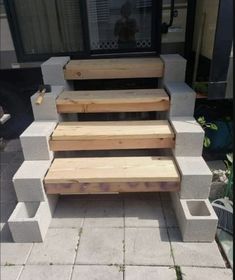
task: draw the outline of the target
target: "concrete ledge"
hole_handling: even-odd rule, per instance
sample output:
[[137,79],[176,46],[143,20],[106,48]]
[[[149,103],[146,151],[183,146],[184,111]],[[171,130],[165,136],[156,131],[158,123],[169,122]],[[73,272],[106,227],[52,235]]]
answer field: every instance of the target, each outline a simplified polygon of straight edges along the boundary
[[43,242],[48,228],[50,224],[57,200],[56,196],[52,197],[48,197],[48,200],[44,202],[20,202],[16,205],[15,209],[12,214],[8,220],[8,224],[13,238],[14,242],[21,243],[39,242]]
[[179,225],[183,241],[186,242],[210,242],[214,241],[215,236],[217,227],[218,219],[208,199],[203,200],[199,199],[180,199],[178,193],[171,193],[172,202],[173,204]]
[[181,183],[180,198],[185,199],[207,199],[209,196],[210,189],[212,178],[212,173],[211,171],[202,157],[175,157],[175,160],[180,172],[181,176]]
[[70,57],[68,56],[64,57],[52,57],[43,63],[41,64],[41,68],[44,84],[54,85],[63,86],[66,88],[64,89],[72,89],[71,84],[71,82],[66,81],[64,77],[64,72],[63,70],[65,65],[70,61]]
[[164,71],[163,80],[163,84],[164,86],[166,82],[184,82],[185,80],[186,66],[187,62],[185,58],[184,58],[178,54],[169,54],[165,55],[160,55],[160,57],[164,63]]
[[53,157],[53,153],[49,148],[49,140],[50,136],[54,130],[55,126],[56,126],[57,122],[43,121],[38,121],[34,122],[22,133],[20,137],[21,145],[22,147],[25,160],[51,160]]
[[172,117],[170,120],[171,124],[176,136],[175,144],[175,148],[173,151],[175,156],[201,156],[202,154],[203,143],[204,137],[204,131],[194,118],[190,117]]
[[169,116],[170,118],[175,117],[192,117],[194,114],[194,110],[195,104],[196,94],[186,83],[180,82],[168,82],[164,85],[166,90],[170,96],[170,107]]
[[35,104],[36,100],[38,96],[38,93],[36,93],[32,96],[31,97],[32,111],[33,109],[34,119],[37,121],[59,121],[60,117],[57,111],[56,104],[56,99],[60,93],[64,90],[64,86],[52,86],[51,91],[52,92],[45,93],[42,103],[39,105]]
[[42,161],[24,161],[23,163],[15,174],[13,178],[13,181],[16,194],[17,198],[19,202],[31,202],[44,201],[46,196],[45,194],[43,182],[44,177],[49,167],[50,167],[51,161],[44,161],[40,160]]

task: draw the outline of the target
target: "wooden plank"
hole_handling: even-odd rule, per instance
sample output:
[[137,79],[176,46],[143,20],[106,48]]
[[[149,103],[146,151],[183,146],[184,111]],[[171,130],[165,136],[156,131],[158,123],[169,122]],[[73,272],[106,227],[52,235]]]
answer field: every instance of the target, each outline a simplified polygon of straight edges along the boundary
[[180,182],[138,182],[120,183],[116,183],[78,183],[56,184],[46,184],[45,189],[47,194],[83,194],[104,193],[112,193],[135,192],[180,192]]
[[162,120],[154,120],[152,121],[123,121],[91,122],[64,122],[59,124],[54,131],[49,142],[51,150],[56,151],[83,150],[96,150],[119,149],[130,149],[153,148],[173,148],[175,144],[174,134],[168,121]]
[[133,112],[156,111],[165,111],[169,110],[170,105],[169,98],[168,94],[162,89],[137,89],[133,90],[127,90],[85,91],[65,91],[60,94],[56,101],[57,111],[60,113],[88,113],[111,112]]
[[66,80],[75,80],[98,79],[105,79],[138,78],[154,78],[163,76],[163,69],[164,65],[161,59],[156,57],[147,58],[126,58],[100,59],[78,60],[71,60],[65,67],[64,72],[64,76]]
[[45,184],[63,184],[86,183],[102,183],[109,182],[107,183],[120,182],[118,183],[127,182],[180,182],[180,176],[172,158],[164,157],[109,157],[101,158],[55,158],[44,180]]

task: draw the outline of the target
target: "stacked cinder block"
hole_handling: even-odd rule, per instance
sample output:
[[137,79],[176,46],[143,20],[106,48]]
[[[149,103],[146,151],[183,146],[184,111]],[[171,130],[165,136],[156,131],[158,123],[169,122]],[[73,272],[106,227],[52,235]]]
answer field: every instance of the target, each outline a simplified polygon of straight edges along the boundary
[[56,98],[65,88],[70,89],[69,83],[65,82],[63,72],[63,67],[68,61],[70,57],[63,57],[61,58],[52,58],[42,65],[42,71],[44,83],[51,85],[51,91],[44,94],[43,102],[39,105],[35,104],[39,93],[34,94],[31,98],[32,107],[34,116],[34,121],[23,133],[20,137],[22,147],[25,160],[16,173],[13,178],[14,186],[18,201],[18,203],[8,221],[9,226],[14,242],[43,242],[48,228],[50,224],[57,201],[57,195],[47,195],[44,190],[43,180],[50,166],[54,155],[49,149],[49,138],[54,129],[61,118],[56,109]]
[[181,189],[179,193],[171,193],[172,201],[178,221],[182,236],[183,241],[194,242],[209,242],[214,240],[218,219],[208,199],[212,176],[211,172],[201,155],[203,146],[204,132],[200,125],[196,121],[193,117],[196,97],[195,93],[185,82],[186,60],[178,55],[162,55],[161,57],[164,62],[165,71],[162,85],[167,91],[171,100],[170,112],[168,117],[176,136],[175,148],[173,152],[175,160],[181,175]]

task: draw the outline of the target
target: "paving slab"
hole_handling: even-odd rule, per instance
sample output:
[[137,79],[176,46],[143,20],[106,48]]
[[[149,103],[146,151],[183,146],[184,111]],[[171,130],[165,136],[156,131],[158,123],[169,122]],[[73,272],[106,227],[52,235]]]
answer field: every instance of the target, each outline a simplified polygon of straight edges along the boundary
[[2,243],[1,246],[1,265],[20,265],[25,264],[33,245],[32,243]]
[[155,280],[153,279],[160,280],[177,280],[176,273],[174,267],[161,267],[143,266],[126,266],[125,269],[125,280]]
[[183,275],[183,280],[206,280],[210,279],[217,280],[232,280],[233,278],[233,273],[231,269],[211,268],[207,268],[187,267],[181,267],[181,271]]
[[11,180],[1,180],[0,185],[0,201],[3,202],[12,202],[16,203],[17,200],[16,195],[13,184]]
[[21,151],[22,149],[20,141],[20,139],[16,138],[18,139],[13,139],[8,141],[6,144],[6,146],[4,150],[6,152],[12,152]]
[[45,239],[43,243],[35,243],[33,247],[27,263],[28,264],[73,264],[76,252],[76,249],[79,237],[79,229],[73,229],[69,228],[65,229],[52,229],[51,227],[48,231]]
[[1,223],[1,227],[0,228],[1,228],[0,237],[0,242],[3,243],[9,243],[13,242],[13,240],[9,227],[8,223]]
[[126,199],[125,202],[125,226],[128,227],[166,227],[166,223],[165,222],[161,205],[161,202],[157,200],[150,200],[130,199]]
[[19,168],[21,164],[21,162],[16,162],[18,163],[13,162],[15,163],[12,163],[6,166],[8,167],[4,168],[3,172],[2,173],[1,179],[4,180],[12,180],[13,177],[16,172]]
[[216,242],[204,243],[206,242],[183,242],[180,233],[179,229],[175,228],[169,228],[169,233],[175,261],[175,264],[181,266],[189,266],[212,267],[225,267],[225,264],[218,247]]
[[166,226],[169,227],[178,227],[178,222],[176,217],[175,212],[172,205],[172,202],[167,200],[163,200],[162,202],[162,206],[164,215],[166,222]]
[[109,265],[114,264],[123,264],[123,252],[124,232],[124,228],[83,228],[79,245],[76,260],[76,264],[105,264]]
[[70,280],[71,275],[72,271],[72,265],[26,265],[19,279],[20,280],[48,280],[46,279],[53,280]]
[[167,201],[171,200],[170,194],[167,192],[162,192],[159,194],[160,196],[161,201]]
[[90,266],[76,265],[75,264],[73,273],[72,278],[71,280],[118,280],[122,280],[123,278],[123,272],[121,271],[119,266],[101,266],[103,265],[95,266],[97,265]]
[[71,200],[60,198],[57,204],[50,226],[52,228],[79,228],[81,227],[84,220],[86,208],[88,202],[84,200]]
[[173,259],[171,253],[170,245],[166,228],[125,228],[125,261],[127,265],[173,265]]
[[3,280],[18,280],[19,278],[19,276],[23,268],[23,266],[2,266],[0,267],[1,273],[0,279]]
[[0,205],[0,222],[3,223],[7,222],[7,221],[14,209],[16,205],[16,202],[1,202]]
[[96,201],[90,201],[88,205],[87,212],[85,216],[84,227],[123,227],[124,225],[124,218],[123,205],[122,201],[109,200],[101,201],[103,200],[100,200]]

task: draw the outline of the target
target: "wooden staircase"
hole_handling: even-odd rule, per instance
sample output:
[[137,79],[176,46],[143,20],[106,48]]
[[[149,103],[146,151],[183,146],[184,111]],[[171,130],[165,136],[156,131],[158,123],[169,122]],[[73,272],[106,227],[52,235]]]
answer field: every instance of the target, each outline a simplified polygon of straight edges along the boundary
[[[55,158],[44,180],[45,189],[48,194],[63,194],[125,192],[156,192],[161,191],[178,192],[180,188],[180,176],[174,161],[173,157],[151,156],[97,157],[94,152],[94,157]],[[63,121],[58,123],[49,140],[50,150],[56,152],[74,151],[119,150],[171,149],[175,147],[175,135],[168,120],[120,120],[116,121],[81,121],[69,122]],[[164,89],[125,89],[127,90],[63,91],[56,100],[56,109],[59,114],[84,113],[82,114],[96,113],[147,112],[168,111],[170,107],[169,97]],[[70,61],[64,69],[64,75],[67,80],[132,78],[139,78],[162,77],[163,71],[163,64],[159,58],[147,58],[143,59],[117,59]]]

